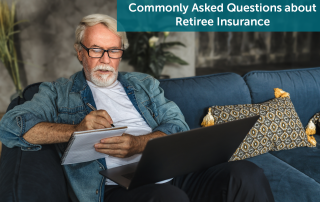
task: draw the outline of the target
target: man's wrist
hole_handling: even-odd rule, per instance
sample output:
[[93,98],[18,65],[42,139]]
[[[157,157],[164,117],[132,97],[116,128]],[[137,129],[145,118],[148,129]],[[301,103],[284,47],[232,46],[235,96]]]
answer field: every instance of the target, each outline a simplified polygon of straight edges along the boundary
[[166,134],[160,131],[157,131],[146,135],[136,136],[135,135],[137,142],[138,153],[142,153],[144,150],[148,141],[154,138],[165,136],[166,136]]
[[66,137],[68,140],[66,141],[69,141],[73,133],[77,131],[77,127],[76,129],[77,125],[71,125],[70,130],[67,130]]
[[135,153],[142,153],[146,144],[145,139],[145,137],[143,136],[133,136],[135,142],[134,143],[136,152],[135,150]]

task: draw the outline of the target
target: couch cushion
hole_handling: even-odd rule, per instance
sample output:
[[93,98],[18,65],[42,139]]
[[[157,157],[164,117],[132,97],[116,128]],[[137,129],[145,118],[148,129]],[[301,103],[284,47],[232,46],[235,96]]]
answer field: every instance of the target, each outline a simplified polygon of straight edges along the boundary
[[274,96],[274,88],[280,88],[285,91],[289,93],[292,101],[304,127],[305,127],[312,116],[316,113],[320,111],[320,68],[307,68],[305,69],[284,70],[276,71],[253,71],[248,73],[244,75],[244,79],[248,86],[251,94],[252,99],[252,103],[260,103],[272,99]]
[[319,140],[320,142],[320,137],[319,135],[315,135],[315,137],[317,141],[317,147],[311,148],[297,148],[289,151],[285,151],[269,152],[273,155],[283,161],[289,164],[296,169],[302,172],[319,183],[320,183],[320,175],[319,168],[318,168],[320,164],[320,147]]
[[185,117],[187,123],[191,129],[201,127],[202,118],[207,114],[208,107],[215,105],[251,104],[251,100],[249,90],[241,76],[234,73],[220,73],[222,74],[217,74],[184,78],[161,80],[160,86],[164,89],[164,93],[166,98],[175,102],[180,108]]
[[[310,202],[319,201],[320,195],[320,185],[317,181],[305,174],[278,158],[268,153],[262,155],[251,158],[246,160],[250,161],[254,163],[263,169],[266,176],[270,184],[272,192],[276,201],[280,202],[290,202],[297,201]],[[279,151],[285,153],[290,151]],[[293,150],[303,149],[305,148],[299,148]]]

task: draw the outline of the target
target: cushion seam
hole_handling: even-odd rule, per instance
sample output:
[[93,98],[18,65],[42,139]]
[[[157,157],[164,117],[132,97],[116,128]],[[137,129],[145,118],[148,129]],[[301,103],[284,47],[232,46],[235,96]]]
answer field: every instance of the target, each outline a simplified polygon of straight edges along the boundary
[[270,153],[272,155],[286,164],[290,167],[297,171],[298,171],[304,175],[312,179],[319,184],[320,184],[320,182],[310,176],[303,172],[299,170],[290,164],[286,162],[278,157],[269,152],[267,153]]
[[253,104],[253,97],[251,92],[252,92],[251,88],[250,87],[244,78],[242,77],[244,81],[244,82],[247,87],[249,91],[250,99],[250,104]]
[[242,78],[243,79],[239,74],[231,72],[222,72],[224,73],[211,74],[207,75],[195,76],[180,78],[163,79],[159,80],[160,82],[160,83],[164,81],[171,81],[182,80],[186,80],[198,78],[204,78],[213,77],[225,75],[235,75]]
[[280,70],[269,70],[271,71],[265,70],[257,70],[251,71],[245,74],[243,77],[246,77],[252,74],[257,73],[277,73],[286,72],[301,71],[319,70],[320,70],[320,67],[313,67],[311,68],[296,69]]

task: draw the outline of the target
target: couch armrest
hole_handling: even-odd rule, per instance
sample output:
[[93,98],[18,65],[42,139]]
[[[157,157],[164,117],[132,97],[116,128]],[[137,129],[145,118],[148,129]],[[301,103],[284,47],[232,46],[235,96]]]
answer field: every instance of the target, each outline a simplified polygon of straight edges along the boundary
[[0,197],[2,202],[7,202],[11,201],[20,202],[20,201],[27,202],[50,201],[54,202],[58,201],[60,202],[69,201],[67,186],[63,170],[60,164],[60,159],[55,149],[54,145],[44,145],[42,150],[34,152],[23,151],[19,148],[8,148],[4,145],[2,145],[2,153],[0,161]]

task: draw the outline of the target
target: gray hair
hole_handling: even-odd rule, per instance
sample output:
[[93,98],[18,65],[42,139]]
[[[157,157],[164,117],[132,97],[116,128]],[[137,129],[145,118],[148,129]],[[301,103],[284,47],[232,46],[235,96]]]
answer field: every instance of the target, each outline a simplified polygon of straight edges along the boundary
[[129,46],[128,40],[126,34],[126,32],[117,32],[117,21],[113,18],[107,15],[101,14],[90,14],[92,15],[85,16],[81,21],[77,27],[75,33],[75,40],[74,47],[76,51],[80,51],[82,48],[80,44],[80,42],[82,42],[84,36],[84,32],[86,28],[86,27],[90,27],[95,25],[101,23],[106,26],[109,30],[121,38],[122,47],[125,49]]

